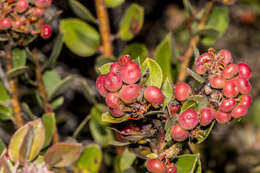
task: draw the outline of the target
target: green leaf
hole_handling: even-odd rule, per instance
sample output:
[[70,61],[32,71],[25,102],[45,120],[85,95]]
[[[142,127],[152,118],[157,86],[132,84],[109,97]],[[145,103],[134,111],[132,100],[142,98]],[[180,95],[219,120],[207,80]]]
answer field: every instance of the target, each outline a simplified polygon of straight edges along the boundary
[[50,114],[45,114],[42,116],[42,120],[46,131],[46,135],[45,140],[43,147],[44,148],[49,145],[52,139],[55,129],[56,124],[55,115],[56,114],[52,113]]
[[60,29],[61,31],[64,35],[64,42],[66,45],[71,51],[79,56],[86,57],[90,56],[96,53],[97,50],[100,43],[100,38],[99,34],[96,30],[96,29],[86,23],[85,22],[75,18],[68,18],[70,19],[65,19],[61,20]]
[[163,80],[163,73],[161,68],[159,64],[154,60],[150,58],[146,58],[146,60],[142,63],[141,68],[142,75],[143,73],[144,75],[147,71],[148,69],[149,73],[148,76],[145,82],[146,85],[158,86],[156,87],[160,88]]
[[7,106],[1,103],[0,104],[0,119],[3,120],[10,120],[13,116],[13,112],[11,106]]
[[77,0],[69,0],[69,4],[72,10],[78,17],[82,19],[93,23],[97,23],[97,22],[93,14],[83,5]]
[[86,80],[82,78],[83,79],[80,79],[81,90],[86,99],[91,103],[95,105],[97,104],[97,100],[96,100],[94,95],[93,92],[94,94],[93,88],[90,87]]
[[63,143],[57,143],[50,147],[44,155],[44,160],[49,166],[62,167],[69,166],[79,158],[82,145],[81,144]]
[[136,155],[133,153],[128,151],[130,150],[126,149],[125,150],[123,154],[120,159],[120,169],[122,172],[127,169],[131,167],[131,166],[135,160],[136,159]]
[[54,43],[52,51],[48,61],[47,64],[48,67],[53,66],[56,62],[61,52],[63,45],[64,35],[60,32],[56,38]]
[[12,55],[13,67],[15,68],[22,67],[26,65],[26,54],[25,49],[15,48],[12,51]]
[[192,7],[190,0],[183,0],[183,3],[185,8],[188,12],[190,16],[193,16]]
[[194,49],[193,54],[194,52],[195,61],[193,62],[197,62],[196,61],[200,55],[200,51],[199,50],[195,45]]
[[181,111],[179,112],[183,112],[188,109],[192,109],[197,110],[197,102],[193,100],[188,100],[186,101],[185,101],[181,108]]
[[76,171],[74,172],[91,173],[98,173],[100,167],[102,162],[102,151],[100,147],[98,145],[94,144],[89,144],[91,145],[87,145],[83,151],[79,159],[76,163],[74,168]]
[[19,66],[21,67],[16,67],[11,69],[8,73],[7,75],[8,79],[10,79],[14,77],[18,76],[26,72],[29,68],[26,66]]
[[148,55],[148,51],[147,47],[143,44],[139,43],[130,43],[132,44],[128,44],[124,49],[123,53],[120,55],[127,55],[125,54],[131,55],[129,56],[133,59],[137,59],[135,58],[140,57],[140,62],[143,63],[143,62]]
[[1,138],[0,140],[0,154],[1,156],[3,152],[6,148],[6,146],[2,140]]
[[124,3],[125,0],[105,0],[105,2],[106,6],[110,8],[114,8],[117,7],[123,3]]
[[128,115],[126,114],[119,118],[116,118],[112,116],[109,112],[106,112],[102,113],[102,121],[112,123],[120,123],[128,120]]
[[31,150],[34,134],[34,127],[30,125],[29,125],[26,131],[26,133],[23,139],[22,143],[20,147],[19,154],[19,163],[22,164],[26,163],[27,160],[30,152]]
[[197,163],[199,159],[199,155],[197,154],[183,154],[185,155],[181,155],[177,157],[177,159],[176,163],[175,163],[177,167],[178,173],[196,173],[193,171],[195,171],[197,164]]
[[3,102],[10,100],[10,97],[3,83],[3,82],[0,81],[0,101],[4,101]]
[[189,97],[188,100],[192,100],[196,102],[198,106],[198,110],[199,110],[208,106],[209,105],[209,101],[208,101],[207,97],[206,97],[202,95],[193,95]]
[[16,161],[20,160],[20,149],[22,146],[22,144],[29,128],[32,127],[33,127],[33,140],[30,148],[30,152],[28,156],[28,160],[30,161],[34,159],[39,153],[44,143],[45,139],[45,129],[41,119],[36,119],[38,120],[32,121],[30,122],[25,125],[16,131],[12,138],[8,148],[11,159],[15,162],[18,162]]
[[53,70],[50,70],[46,71],[43,75],[43,80],[47,93],[48,96],[54,91],[58,84],[59,82],[60,84],[61,79],[60,75],[55,71]]
[[199,74],[188,68],[186,68],[187,73],[191,76],[197,81],[200,83],[204,83],[205,81],[205,79],[199,75]]
[[129,142],[121,142],[117,141],[113,141],[109,143],[109,145],[118,146],[126,146],[130,144]]
[[155,58],[158,63],[162,69],[163,73],[164,80],[167,76],[171,82],[172,81],[171,68],[171,61],[172,55],[171,46],[172,48],[171,41],[171,34],[170,32],[158,46],[156,49],[155,54]]
[[110,66],[113,64],[111,63],[107,63],[103,65],[98,68],[98,69],[101,74],[105,74],[109,73],[110,69]]
[[211,132],[215,124],[215,121],[213,121],[210,126],[204,127],[203,127],[200,129],[198,137],[195,139],[197,139],[196,143],[199,144],[205,141]]
[[201,36],[212,37],[217,37],[219,33],[216,29],[212,28],[205,28],[207,29],[202,29],[197,31],[195,34],[196,36],[196,34]]
[[51,104],[52,109],[56,109],[61,106],[64,102],[64,98],[65,97],[61,96],[57,98],[52,101],[51,101],[50,105]]
[[226,7],[215,7],[211,10],[213,11],[210,13],[208,21],[206,26],[205,29],[213,29],[219,32],[218,33],[216,36],[208,36],[204,38],[202,38],[201,43],[205,45],[205,46],[209,46],[215,43],[217,39],[221,37],[225,32],[228,27],[229,23],[229,19],[228,8]]
[[167,76],[166,80],[165,80],[163,85],[162,88],[163,95],[165,96],[163,105],[163,109],[165,108],[172,99],[173,95],[173,89],[171,85],[171,83],[168,78]]
[[143,24],[144,16],[144,8],[134,3],[127,8],[125,13],[122,18],[120,22],[120,26],[119,33],[121,39],[124,40],[131,40],[141,29]]

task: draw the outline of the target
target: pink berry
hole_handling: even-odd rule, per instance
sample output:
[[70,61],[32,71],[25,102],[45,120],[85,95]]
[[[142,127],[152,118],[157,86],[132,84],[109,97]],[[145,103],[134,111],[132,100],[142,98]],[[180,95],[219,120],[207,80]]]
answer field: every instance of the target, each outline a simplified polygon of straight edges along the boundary
[[20,19],[17,20],[12,22],[12,28],[15,29],[20,29],[21,25],[22,27],[23,21]]
[[233,98],[228,98],[230,99],[223,100],[220,105],[220,109],[224,112],[230,112],[236,105],[236,100]]
[[223,124],[228,123],[231,119],[231,114],[230,113],[226,113],[221,111],[216,111],[215,113],[215,117],[218,123]]
[[126,103],[132,103],[137,97],[139,93],[140,89],[141,88],[137,85],[135,84],[131,84],[129,85],[123,86],[119,93],[120,97],[121,100]]
[[123,81],[124,82],[128,84],[133,84],[135,83],[140,79],[141,75],[141,71],[139,67],[135,62],[129,61],[123,65],[122,66],[120,70],[120,76]]
[[45,8],[51,5],[52,4],[52,0],[35,0],[34,4],[38,7],[43,8]]
[[122,105],[121,105],[117,107],[112,109],[111,107],[109,110],[112,116],[116,118],[120,117],[124,114],[123,110],[124,106]]
[[226,83],[223,89],[223,93],[226,97],[230,98],[234,98],[239,94],[239,90],[234,81],[232,80],[228,81],[226,81]]
[[28,8],[29,6],[29,4],[27,0],[18,0],[16,4],[16,8],[15,6],[16,12],[21,13],[25,12]]
[[150,159],[147,161],[147,165],[146,166],[148,171],[152,172],[153,173],[165,173],[166,171],[166,166],[163,162],[158,159]]
[[228,64],[232,63],[233,59],[232,60],[232,56],[229,50],[227,50],[223,49],[219,51],[217,55],[218,58],[221,58],[221,61],[224,66],[228,65]]
[[239,105],[246,106],[244,107],[249,108],[251,104],[252,100],[251,96],[247,95],[242,95],[244,96],[241,96],[240,100]]
[[179,117],[178,116],[178,121],[181,127],[185,129],[190,130],[194,128],[198,125],[199,121],[199,117],[196,111],[192,109],[188,109],[181,113]]
[[122,132],[126,134],[133,133],[134,131],[133,127],[132,126],[128,126],[121,131]]
[[170,115],[173,115],[177,113],[179,109],[179,105],[169,105],[169,109]]
[[213,60],[213,58],[211,54],[206,52],[206,53],[201,54],[197,59],[195,63],[196,66],[205,65],[207,63],[211,63]]
[[162,104],[164,100],[164,96],[162,92],[158,87],[154,86],[148,86],[144,91],[144,96],[147,101],[153,104]]
[[118,98],[118,94],[116,93],[108,93],[105,98],[106,104],[111,108],[115,108],[119,106],[120,104]]
[[121,66],[119,62],[114,62],[110,67],[110,72],[117,73],[119,73],[120,69]]
[[210,124],[214,118],[213,112],[212,112],[210,108],[202,108],[200,111],[200,123],[202,126],[206,126]]
[[171,165],[167,167],[166,173],[177,173],[177,169],[176,165]]
[[239,77],[235,79],[235,81],[240,93],[243,94],[247,94],[249,93],[251,89],[251,85],[249,81],[246,79],[242,77]]
[[225,79],[230,79],[235,76],[238,72],[238,66],[235,64],[229,64],[229,65],[224,68],[226,69],[224,69],[222,74]]
[[189,135],[189,132],[183,129],[179,124],[175,124],[175,126],[174,124],[171,130],[171,135],[174,140],[179,142],[183,141],[187,139]]
[[192,92],[191,87],[187,84],[183,82],[179,82],[176,84],[176,89],[175,91],[176,95],[176,99],[180,101],[184,101],[185,100],[190,96]]
[[129,55],[124,55],[126,56],[122,56],[120,59],[120,63],[121,65],[125,65],[126,63],[130,61],[130,59],[131,59]]
[[224,78],[215,76],[216,77],[212,76],[214,77],[211,76],[209,79],[209,80],[211,87],[218,89],[220,89],[224,87],[226,82],[226,80]]
[[12,24],[11,19],[8,17],[0,19],[0,30],[6,30],[10,28],[11,28]]
[[103,82],[104,84],[104,80],[106,75],[102,74],[97,78],[96,82],[96,86],[98,90],[98,91],[100,94],[100,96],[101,94],[104,98],[108,92],[104,87]]
[[232,117],[237,118],[241,118],[241,117],[246,115],[248,111],[248,108],[244,106],[240,105],[237,106],[233,109],[231,113]]
[[43,25],[40,32],[42,38],[46,39],[50,38],[52,34],[52,30],[50,26],[48,25]]
[[198,74],[203,74],[207,72],[207,68],[206,67],[202,65],[199,65],[195,67],[195,69]]
[[249,66],[247,64],[243,63],[239,63],[238,66],[238,70],[239,76],[245,78],[245,79],[249,79],[251,74],[251,70]]
[[44,15],[45,11],[46,10],[42,8],[38,8],[36,7],[32,9],[32,12],[33,16],[40,17]]
[[107,74],[104,80],[104,86],[108,91],[115,92],[121,88],[123,83],[122,82],[122,81],[119,75],[115,73],[111,72]]

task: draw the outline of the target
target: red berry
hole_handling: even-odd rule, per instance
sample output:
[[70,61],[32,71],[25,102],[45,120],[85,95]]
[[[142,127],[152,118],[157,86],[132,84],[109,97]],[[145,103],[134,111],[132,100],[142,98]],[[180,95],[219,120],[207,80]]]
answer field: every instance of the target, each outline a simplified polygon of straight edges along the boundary
[[29,6],[29,4],[27,0],[18,0],[16,4],[16,12],[21,13],[25,12],[28,8]]
[[43,25],[40,32],[42,38],[46,39],[50,38],[52,34],[52,30],[50,26],[48,25]]
[[101,94],[104,98],[108,92],[104,87],[103,83],[104,85],[104,80],[106,75],[102,74],[97,78],[96,82],[96,86],[98,90],[98,91],[100,94],[100,96]]
[[231,119],[231,114],[230,113],[226,113],[221,111],[216,111],[215,113],[215,117],[218,123],[223,124],[228,123]]
[[228,98],[230,99],[223,100],[221,104],[220,105],[220,109],[224,112],[230,112],[236,105],[236,100],[233,98]]
[[20,29],[21,25],[22,27],[23,21],[24,20],[19,19],[17,20],[12,22],[12,25],[13,29]]
[[133,84],[135,83],[140,79],[141,75],[141,71],[139,67],[135,62],[129,61],[123,65],[122,66],[120,70],[120,76],[123,81],[124,82],[128,84]]
[[200,123],[202,126],[206,126],[210,124],[214,118],[214,116],[212,110],[209,108],[202,108],[200,111]]
[[226,97],[231,98],[232,98],[236,97],[239,93],[239,92],[238,88],[233,80],[229,80],[231,81],[226,81],[226,83],[223,89],[223,93]]
[[172,128],[171,131],[171,135],[174,140],[179,142],[183,141],[187,139],[189,135],[189,132],[183,129],[179,124],[175,124]]
[[120,69],[121,66],[119,62],[114,62],[110,67],[110,72],[117,73],[119,73]]
[[44,15],[45,11],[46,10],[42,8],[38,8],[36,7],[32,9],[32,14],[35,16],[40,17]]
[[153,173],[165,173],[166,171],[166,166],[163,162],[158,159],[149,159],[147,162],[147,166],[146,164],[147,170],[148,170]]
[[133,133],[134,131],[133,127],[132,126],[128,126],[121,131],[122,132],[126,134]]
[[244,107],[249,108],[251,104],[252,100],[251,96],[247,95],[242,95],[244,96],[241,96],[240,100],[239,105],[246,106]]
[[176,85],[175,94],[176,92],[176,99],[180,101],[184,101],[185,100],[190,96],[192,92],[191,87],[187,84],[183,82],[178,82]]
[[188,109],[181,113],[179,117],[178,116],[178,121],[181,127],[185,129],[190,130],[194,128],[198,125],[199,121],[199,117],[196,111],[192,109]]
[[115,108],[119,106],[120,104],[118,98],[118,94],[116,93],[108,93],[106,96],[105,100],[107,105],[111,108]]
[[218,58],[221,58],[221,61],[224,66],[228,65],[228,64],[232,63],[233,59],[232,60],[232,56],[229,50],[227,50],[223,49],[219,51],[217,55]]
[[199,74],[203,74],[207,72],[207,68],[202,65],[199,65],[195,67],[196,72]]
[[229,64],[229,65],[224,68],[226,69],[224,69],[222,74],[225,79],[230,79],[235,76],[238,72],[238,66],[235,64]]
[[124,55],[126,56],[122,56],[120,59],[120,63],[121,65],[125,65],[126,63],[130,61],[130,59],[131,59],[129,55]]
[[195,63],[196,66],[205,65],[207,63],[211,63],[213,59],[212,55],[209,53],[204,53],[200,55],[197,59]]
[[104,80],[104,87],[108,90],[112,92],[115,92],[120,89],[122,85],[122,81],[119,75],[115,73],[111,72],[107,74]]
[[177,167],[175,165],[171,165],[167,167],[166,173],[177,173]]
[[137,97],[139,93],[140,89],[141,88],[137,85],[135,84],[131,84],[129,85],[123,86],[119,93],[120,97],[121,100],[126,103],[132,103]]
[[11,28],[12,24],[11,19],[8,17],[0,19],[0,30],[6,30],[10,28]]
[[211,76],[209,79],[209,80],[211,87],[219,89],[223,88],[225,86],[226,80],[224,78],[220,77],[215,77],[217,76],[213,77]]
[[240,77],[244,77],[245,79],[249,79],[251,74],[251,70],[249,66],[247,64],[243,63],[239,63],[238,66],[238,72]]
[[52,4],[52,0],[35,0],[35,2],[34,2],[36,6],[41,8],[45,8],[51,5]]
[[124,106],[122,105],[121,105],[117,107],[112,109],[111,107],[109,110],[112,116],[117,118],[122,116],[124,114],[123,110]]
[[247,94],[249,93],[251,89],[251,85],[249,81],[246,79],[242,77],[239,77],[235,79],[235,81],[240,93],[243,94]]
[[237,118],[241,118],[241,117],[246,115],[248,111],[248,108],[244,106],[240,105],[237,106],[233,109],[231,113],[232,117]]
[[179,108],[179,105],[169,105],[169,109],[170,115],[173,115],[178,112]]
[[147,101],[153,104],[162,104],[164,100],[164,96],[162,92],[158,87],[154,86],[148,86],[144,91],[144,96]]

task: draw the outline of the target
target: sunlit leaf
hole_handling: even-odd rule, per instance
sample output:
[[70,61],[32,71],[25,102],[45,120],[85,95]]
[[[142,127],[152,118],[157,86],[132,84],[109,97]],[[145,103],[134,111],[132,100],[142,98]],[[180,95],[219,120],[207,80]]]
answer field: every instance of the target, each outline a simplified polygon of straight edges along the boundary
[[128,120],[128,116],[130,115],[126,115],[128,114],[121,116],[123,117],[117,118],[113,117],[109,112],[105,112],[103,113],[102,114],[102,121],[112,123],[120,123]]
[[198,110],[197,106],[198,108],[198,106],[196,101],[192,100],[188,100],[184,102],[181,108],[181,112],[183,112],[188,109],[191,109]]
[[125,0],[105,0],[105,3],[107,7],[113,8],[117,7],[123,3],[124,3]]
[[98,69],[101,74],[105,74],[109,73],[110,69],[110,66],[113,64],[111,63],[107,63],[105,64],[98,68]]
[[49,145],[52,139],[55,129],[56,124],[55,115],[56,114],[52,113],[50,114],[45,114],[42,116],[42,120],[46,131],[46,135],[44,136],[46,136],[45,141],[43,147],[45,147]]
[[173,89],[171,84],[168,78],[167,77],[163,84],[162,89],[163,95],[165,96],[163,105],[163,109],[165,108],[172,99],[173,95]]
[[199,159],[199,155],[197,154],[183,154],[185,155],[181,155],[177,157],[177,159],[176,163],[175,163],[177,167],[178,173],[196,173],[194,172],[196,169],[197,163]]

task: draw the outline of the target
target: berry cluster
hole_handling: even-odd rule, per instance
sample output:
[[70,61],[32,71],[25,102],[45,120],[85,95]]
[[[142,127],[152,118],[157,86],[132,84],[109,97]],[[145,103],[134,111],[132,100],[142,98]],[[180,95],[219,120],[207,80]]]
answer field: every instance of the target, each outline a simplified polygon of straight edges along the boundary
[[25,0],[2,0],[0,3],[0,32],[6,36],[12,38],[19,41],[19,44],[23,45],[23,41],[26,37],[34,35],[39,34],[45,39],[49,38],[51,36],[52,30],[50,26],[45,24],[44,17],[45,9],[52,4],[52,0],[37,0],[33,1]]
[[147,168],[150,172],[155,173],[177,173],[177,167],[175,165],[171,164],[170,164],[166,166],[165,163],[158,159],[149,159],[147,162]]
[[106,74],[102,74],[97,78],[96,83],[97,88],[99,92],[105,99],[106,103],[110,110],[111,115],[115,117],[120,117],[126,113],[128,113],[132,119],[138,119],[142,117],[148,110],[152,106],[158,109],[164,100],[164,95],[158,87],[154,86],[145,86],[140,82],[141,74],[141,70],[138,64],[130,60],[130,57],[127,55],[120,58],[120,62],[114,62],[110,67],[110,71]]

